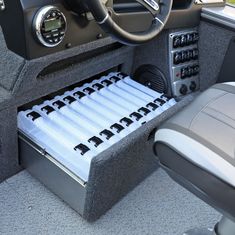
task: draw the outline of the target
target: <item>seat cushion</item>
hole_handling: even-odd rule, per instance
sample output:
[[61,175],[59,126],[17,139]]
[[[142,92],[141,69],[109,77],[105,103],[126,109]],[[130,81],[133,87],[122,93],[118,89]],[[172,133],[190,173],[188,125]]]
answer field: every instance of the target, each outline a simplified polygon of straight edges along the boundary
[[[186,108],[168,121],[157,131],[155,136],[156,148],[157,153],[157,143],[163,144],[176,151],[179,155],[220,179],[234,187],[235,187],[235,114],[235,83],[226,83],[222,84],[217,84],[201,94],[197,99]],[[161,162],[165,156],[159,156]]]

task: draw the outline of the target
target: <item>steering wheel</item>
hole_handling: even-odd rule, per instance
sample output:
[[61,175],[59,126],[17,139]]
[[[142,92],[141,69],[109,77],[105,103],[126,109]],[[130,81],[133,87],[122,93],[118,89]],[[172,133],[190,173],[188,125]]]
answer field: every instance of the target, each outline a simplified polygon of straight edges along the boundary
[[144,6],[152,15],[153,19],[152,23],[150,27],[147,31],[139,33],[132,33],[128,32],[121,28],[118,24],[114,22],[107,9],[101,0],[86,0],[86,4],[93,15],[97,23],[101,26],[104,31],[109,33],[113,36],[119,41],[125,44],[130,45],[135,45],[142,44],[151,40],[157,36],[161,31],[165,25],[169,17],[172,6],[173,0],[135,0]]

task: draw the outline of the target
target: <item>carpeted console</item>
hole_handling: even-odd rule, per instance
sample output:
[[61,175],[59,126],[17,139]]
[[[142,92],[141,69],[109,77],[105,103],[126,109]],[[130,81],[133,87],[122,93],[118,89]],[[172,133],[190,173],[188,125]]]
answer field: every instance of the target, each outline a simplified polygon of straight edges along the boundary
[[[20,138],[20,152],[22,163],[30,172],[83,216],[87,220],[94,221],[109,209],[129,191],[157,168],[157,161],[153,155],[152,150],[153,140],[151,135],[158,125],[173,114],[178,109],[188,103],[189,98],[177,104],[174,99],[168,99],[160,94],[134,81],[127,76],[117,73],[110,73],[109,75],[72,89],[34,106],[18,113],[18,125],[21,133]],[[112,134],[104,138],[102,129]],[[83,116],[84,120],[81,127],[78,119]],[[88,126],[94,124],[94,129]]]
[[[8,50],[3,39],[2,33],[0,33],[0,47],[4,52],[5,57],[10,65],[1,63],[0,100],[0,181],[1,181],[21,170],[19,163],[19,152],[24,153],[25,150],[29,159],[35,150],[27,145],[18,149],[18,135],[17,116],[18,112],[25,108],[34,101],[68,87],[89,78],[107,71],[120,71],[130,74],[132,70],[132,65],[134,54],[134,48],[123,46],[114,42],[111,38],[104,39],[48,56],[29,61],[23,59]],[[151,135],[156,128],[163,122],[190,102],[194,96],[187,96],[171,108],[165,111],[122,139],[120,141],[96,156],[91,160],[89,177],[80,196],[73,194],[77,201],[79,209],[77,209],[84,218],[90,221],[94,221],[102,215],[127,193],[157,168],[157,161],[154,157],[152,151],[152,140]],[[43,168],[43,161],[41,165],[34,165],[35,168],[43,170],[45,179],[49,179],[48,175],[50,172],[47,167]],[[69,185],[61,187],[61,193],[71,194],[74,191],[69,191],[70,185]],[[59,181],[52,181],[46,186],[53,188]],[[66,199],[66,195],[61,195],[59,191],[57,194]],[[75,208],[76,206],[70,205]]]

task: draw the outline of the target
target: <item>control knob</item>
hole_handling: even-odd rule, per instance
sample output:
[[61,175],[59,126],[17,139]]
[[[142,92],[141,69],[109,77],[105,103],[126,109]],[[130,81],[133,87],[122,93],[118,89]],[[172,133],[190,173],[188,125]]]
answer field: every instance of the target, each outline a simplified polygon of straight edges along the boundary
[[188,89],[186,85],[184,84],[183,84],[180,89],[181,90],[179,90],[182,95],[186,95],[188,91]]
[[195,91],[197,87],[197,86],[196,82],[192,81],[189,88],[190,88],[191,91]]

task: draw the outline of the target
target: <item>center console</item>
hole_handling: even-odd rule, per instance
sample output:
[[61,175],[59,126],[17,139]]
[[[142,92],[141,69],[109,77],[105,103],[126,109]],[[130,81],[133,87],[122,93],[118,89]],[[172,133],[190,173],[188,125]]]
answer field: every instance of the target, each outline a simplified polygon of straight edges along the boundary
[[[105,212],[131,188],[138,177],[142,178],[143,174],[147,174],[155,168],[156,164],[152,157],[152,146],[151,134],[155,127],[157,119],[170,116],[170,112],[178,105],[176,101],[139,83],[122,73],[112,72],[105,76],[70,88],[49,97],[44,98],[27,105],[27,108],[21,108],[18,113],[18,121],[20,152],[20,162],[28,171],[78,212],[86,219],[91,221],[96,219]],[[117,190],[123,191],[121,195]]]
[[199,89],[199,73],[200,69],[199,64],[199,52],[198,45],[199,35],[197,29],[193,29],[189,30],[186,30],[174,32],[169,35],[169,61],[171,81],[171,85],[172,93],[174,97],[185,95],[189,93],[194,92]]

